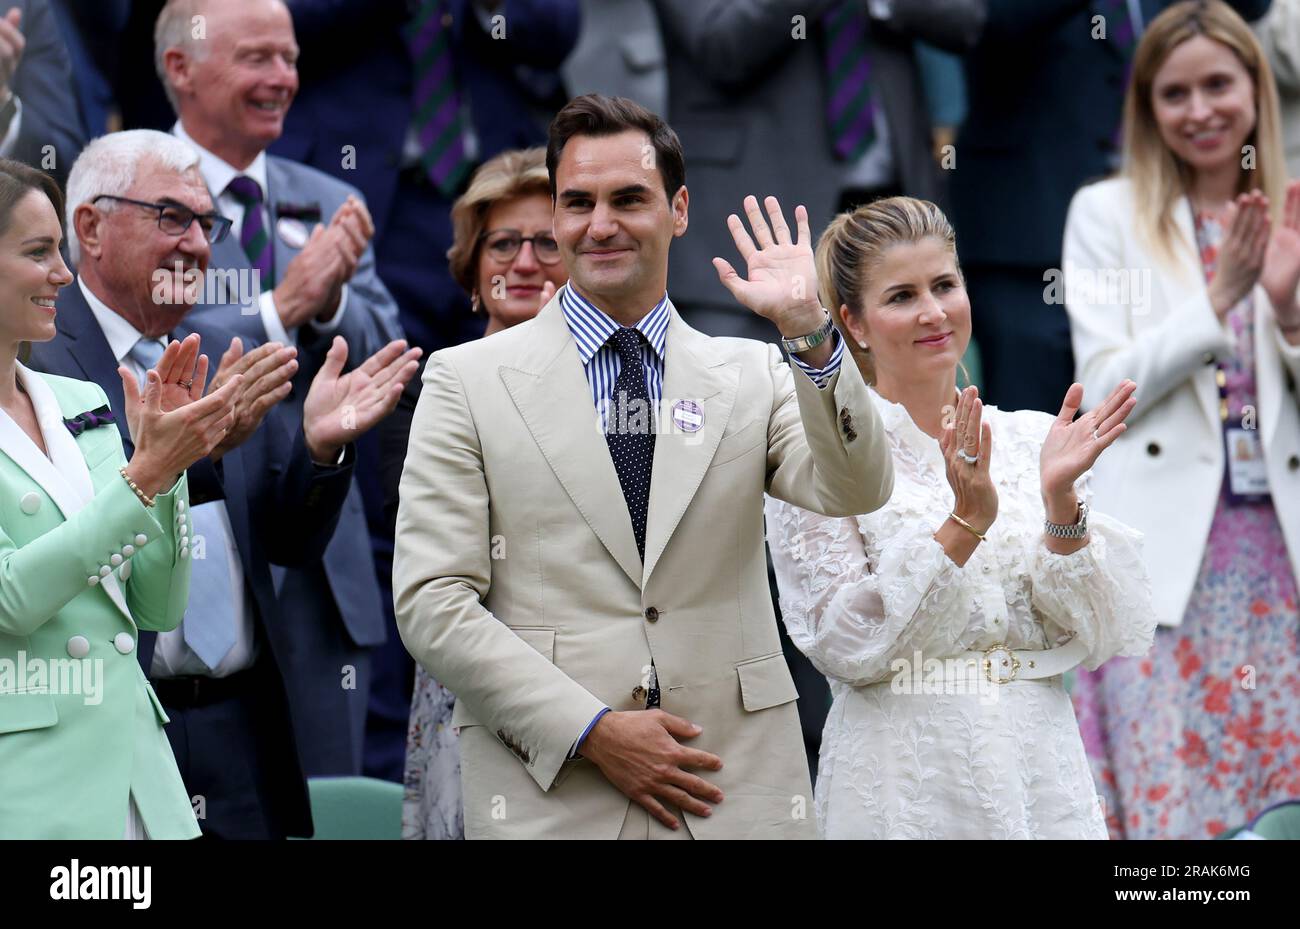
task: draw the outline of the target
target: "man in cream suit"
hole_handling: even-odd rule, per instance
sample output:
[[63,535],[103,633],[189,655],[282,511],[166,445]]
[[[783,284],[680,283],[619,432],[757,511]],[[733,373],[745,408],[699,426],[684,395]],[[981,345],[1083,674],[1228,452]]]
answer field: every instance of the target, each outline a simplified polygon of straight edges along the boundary
[[767,343],[708,337],[682,322],[666,294],[669,245],[687,228],[688,195],[680,143],[664,121],[629,100],[588,95],[572,100],[552,122],[548,158],[555,201],[553,226],[572,279],[535,319],[485,339],[435,353],[428,362],[401,485],[394,574],[397,622],[407,648],[458,700],[452,723],[460,732],[467,836],[475,838],[814,837],[811,792],[791,679],[780,648],[766,581],[762,519],[763,491],[827,515],[871,512],[889,499],[893,477],[884,433],[856,367],[840,365],[842,346],[818,300],[805,210],[799,207],[797,244],[772,198],[765,218],[753,197],[744,202],[754,239],[735,216],[729,221],[749,277],[714,259],[731,293],[795,342],[792,368]]

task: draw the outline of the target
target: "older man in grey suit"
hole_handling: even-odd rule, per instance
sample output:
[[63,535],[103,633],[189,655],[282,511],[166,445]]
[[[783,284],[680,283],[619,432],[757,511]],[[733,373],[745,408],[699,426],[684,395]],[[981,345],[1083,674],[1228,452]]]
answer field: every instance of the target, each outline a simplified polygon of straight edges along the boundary
[[[358,362],[401,336],[397,306],[376,273],[369,241],[375,229],[356,189],[317,170],[264,152],[278,136],[297,89],[297,46],[289,9],[279,0],[168,0],[155,29],[155,63],[179,118],[173,132],[199,150],[201,173],[220,211],[235,220],[231,235],[213,249],[211,268],[256,273],[262,291],[197,307],[193,314],[260,341],[272,339],[298,345],[300,369],[286,405],[300,417],[307,383],[323,363],[334,334],[344,336],[350,358]],[[353,486],[322,564],[276,572],[277,589],[297,637],[285,671],[303,766],[309,776],[360,773],[370,680],[369,649],[385,641],[384,615],[360,494]]]
[[770,327],[734,306],[708,261],[730,249],[725,218],[749,190],[768,190],[782,202],[806,204],[812,229],[818,232],[839,208],[891,192],[935,199],[940,190],[921,84],[912,47],[916,39],[957,52],[975,44],[983,21],[984,0],[654,0],[662,25],[669,66],[669,118],[678,132],[691,168],[693,227],[673,256],[670,272],[676,306],[693,325],[712,334],[771,339]]

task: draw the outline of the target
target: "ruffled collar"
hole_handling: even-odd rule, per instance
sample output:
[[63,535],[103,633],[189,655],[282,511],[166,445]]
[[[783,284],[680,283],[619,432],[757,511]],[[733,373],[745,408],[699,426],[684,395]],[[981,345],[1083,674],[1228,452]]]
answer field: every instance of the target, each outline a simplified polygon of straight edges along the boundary
[[[921,430],[901,403],[892,402],[880,395],[872,386],[869,391],[887,433],[897,445],[906,449],[920,460],[943,467],[943,460],[938,441]],[[999,413],[996,406],[986,404],[983,411],[987,422],[991,413],[994,417]],[[958,396],[954,392],[954,406]]]

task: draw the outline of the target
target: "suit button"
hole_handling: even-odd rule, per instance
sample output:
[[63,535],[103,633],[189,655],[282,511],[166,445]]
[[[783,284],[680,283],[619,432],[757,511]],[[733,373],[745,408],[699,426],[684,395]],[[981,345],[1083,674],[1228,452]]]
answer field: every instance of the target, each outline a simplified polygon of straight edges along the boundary
[[126,655],[131,653],[135,644],[133,637],[129,633],[121,632],[116,635],[114,639],[114,647],[121,655]]
[[135,536],[134,542],[137,547],[144,546],[148,542],[148,538],[145,534],[141,533]]
[[88,640],[85,636],[77,635],[70,638],[67,643],[67,651],[70,657],[74,659],[83,659],[90,653],[90,644]]
[[1300,457],[1293,455],[1289,457],[1287,464],[1289,470],[1294,471],[1300,469]]
[[41,504],[41,498],[36,492],[30,492],[22,496],[20,503],[20,507],[23,513],[30,515],[34,515],[39,511]]
[[98,584],[100,579],[98,575],[92,575],[87,579],[88,586],[94,587]]
[[189,555],[189,549],[187,545],[182,545],[179,552],[179,557],[182,559],[187,559]]
[[106,577],[111,573],[111,568],[107,565],[102,565],[99,571],[99,575],[101,578]]
[[175,500],[175,507],[177,512],[183,513],[186,508],[185,502],[182,500]]
[[659,619],[659,611],[654,606],[646,608],[644,612],[644,616],[647,622],[654,623]]
[[119,565],[123,562],[123,558],[121,554],[116,553],[110,556],[110,564],[115,567]]
[[1159,456],[1161,452],[1161,448],[1159,444],[1154,442],[1152,442],[1147,445],[1147,454],[1153,457]]
[[122,551],[122,555],[128,558],[132,556],[135,552],[135,546],[128,544],[123,547]]

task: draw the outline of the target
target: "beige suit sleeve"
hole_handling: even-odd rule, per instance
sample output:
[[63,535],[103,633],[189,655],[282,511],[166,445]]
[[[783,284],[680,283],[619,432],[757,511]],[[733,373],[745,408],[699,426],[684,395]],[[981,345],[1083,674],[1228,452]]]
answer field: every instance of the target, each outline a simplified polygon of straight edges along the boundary
[[521,639],[482,605],[491,583],[489,500],[481,446],[460,375],[440,352],[430,357],[413,420],[400,490],[394,557],[393,584],[397,624],[404,644],[418,662],[500,738],[521,750],[516,755],[543,790],[549,789],[574,742],[604,704]]
[[774,384],[774,404],[769,423],[767,492],[776,498],[825,516],[840,517],[869,513],[886,504],[893,490],[892,460],[883,425],[857,367],[845,352],[843,366],[821,390],[802,371],[784,362],[776,346],[769,346],[769,372]]

